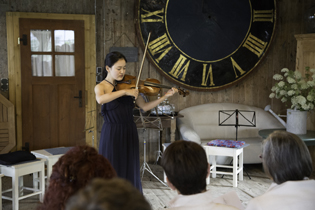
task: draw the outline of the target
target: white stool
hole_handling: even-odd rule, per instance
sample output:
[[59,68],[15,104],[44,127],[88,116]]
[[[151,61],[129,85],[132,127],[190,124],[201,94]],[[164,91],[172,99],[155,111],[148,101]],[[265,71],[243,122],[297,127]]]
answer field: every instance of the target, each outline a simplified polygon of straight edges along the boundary
[[[218,147],[214,146],[202,145],[206,152],[209,164],[211,161],[212,163],[211,170],[212,178],[216,178],[216,174],[228,174],[233,175],[233,187],[237,187],[237,176],[239,173],[239,180],[242,181],[243,179],[243,148],[245,147],[240,148],[236,148]],[[216,156],[226,156],[233,157],[233,166],[221,165],[217,165],[216,162]],[[228,168],[232,168],[234,172],[229,172],[217,171],[217,167]],[[209,182],[210,184],[210,180],[208,181],[207,179],[207,183]]]
[[[12,202],[12,209],[14,210],[18,210],[19,208],[19,200],[20,200],[39,194],[41,203],[43,201],[43,197],[45,192],[44,177],[44,164],[45,160],[43,159],[36,159],[38,160],[12,165],[7,166],[5,165],[0,165],[1,173],[5,176],[11,177],[12,179],[12,189],[7,190],[2,192],[2,199],[11,200]],[[38,180],[40,184],[40,188],[32,188],[24,187],[23,184],[23,177],[24,175],[33,174],[31,173],[35,174],[39,173]],[[12,191],[12,198],[3,195],[3,193],[10,192],[8,191]],[[24,189],[29,190],[34,192],[29,194],[25,195],[24,195],[23,191]]]
[[[40,150],[35,150],[30,152],[35,155],[38,159],[39,158],[45,159],[45,164],[47,168],[47,176],[45,176],[46,180],[46,184],[48,185],[49,179],[51,175],[52,171],[52,168],[54,164],[58,161],[61,156],[63,156],[65,152],[64,152],[61,154],[57,154],[55,155],[50,153],[44,149]],[[67,151],[71,148],[69,147],[59,147],[57,148],[52,148],[48,150],[52,151],[60,149],[64,149],[62,150]]]

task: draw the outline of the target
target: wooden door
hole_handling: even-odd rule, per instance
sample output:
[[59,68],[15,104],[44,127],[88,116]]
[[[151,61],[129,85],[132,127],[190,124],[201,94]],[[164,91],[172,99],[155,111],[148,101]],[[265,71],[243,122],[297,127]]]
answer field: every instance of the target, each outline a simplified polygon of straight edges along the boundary
[[22,144],[28,143],[31,150],[62,146],[73,146],[85,143],[85,134],[84,130],[85,124],[85,82],[84,40],[84,22],[79,20],[60,20],[38,19],[25,19],[21,18],[19,22],[20,28],[20,37],[24,39],[20,42],[21,60],[21,65],[22,131]]

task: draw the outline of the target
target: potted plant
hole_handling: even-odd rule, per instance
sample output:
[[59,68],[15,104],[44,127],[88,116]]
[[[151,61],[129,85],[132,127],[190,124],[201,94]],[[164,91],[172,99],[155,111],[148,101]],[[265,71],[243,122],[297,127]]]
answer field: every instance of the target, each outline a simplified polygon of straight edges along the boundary
[[289,70],[288,68],[284,68],[280,71],[284,74],[274,74],[273,79],[277,81],[271,90],[273,92],[268,96],[271,98],[275,98],[279,99],[289,107],[290,107],[287,111],[287,131],[297,134],[306,134],[306,130],[307,112],[314,109],[315,105],[315,69],[311,69],[307,66],[304,77],[301,72],[296,70],[296,71]]

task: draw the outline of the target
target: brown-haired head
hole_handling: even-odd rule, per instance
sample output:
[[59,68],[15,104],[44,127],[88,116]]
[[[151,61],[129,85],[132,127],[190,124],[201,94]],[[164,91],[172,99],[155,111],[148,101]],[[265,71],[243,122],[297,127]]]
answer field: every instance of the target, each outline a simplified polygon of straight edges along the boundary
[[80,189],[86,186],[92,179],[97,177],[99,178],[110,179],[116,177],[116,173],[110,163],[106,158],[99,154],[95,148],[88,146],[76,146],[69,150],[66,154],[61,157],[53,167],[52,173],[50,177],[49,184],[48,188],[45,194],[43,204],[39,206],[38,210],[56,210],[54,209],[62,210],[65,208],[65,204],[69,197],[76,193]]
[[161,164],[165,172],[168,179],[171,183],[181,194],[186,195],[190,195],[200,193],[206,189],[206,178],[208,174],[208,166],[207,157],[205,151],[202,146],[194,142],[190,141],[179,140],[172,143],[168,146],[163,154],[161,161]]

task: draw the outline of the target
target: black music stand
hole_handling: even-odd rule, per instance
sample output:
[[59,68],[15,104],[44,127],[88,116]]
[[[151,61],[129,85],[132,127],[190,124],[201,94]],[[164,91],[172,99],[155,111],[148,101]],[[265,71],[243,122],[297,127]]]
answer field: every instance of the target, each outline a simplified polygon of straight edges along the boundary
[[[219,110],[219,126],[235,126],[236,130],[236,139],[235,139],[237,142],[238,131],[238,127],[241,126],[252,127],[256,127],[256,116],[255,111],[251,111],[241,110],[235,109],[237,110]],[[228,116],[221,122],[221,115],[224,114]],[[251,117],[251,121],[250,122],[249,117]],[[235,120],[233,117],[235,114]]]
[[[235,140],[237,141],[238,133],[238,127],[241,126],[252,127],[256,127],[256,116],[255,111],[240,110],[236,109],[237,110],[219,110],[219,126],[234,126],[236,129],[236,136]],[[250,180],[251,178],[248,174],[244,166],[244,170],[249,178]],[[221,115],[225,115],[225,116],[224,120],[221,121]],[[224,176],[223,174],[222,178]],[[235,119],[234,117],[235,115]]]
[[[144,117],[140,109],[138,107],[140,118],[139,116],[138,120],[140,119],[142,124],[143,134],[147,129],[147,127],[152,127],[149,129],[156,129],[160,131],[163,130],[161,119],[159,117],[155,119],[148,119],[149,115]],[[161,183],[165,186],[167,186],[168,185],[161,180],[154,174],[146,160],[146,141],[145,137],[143,137],[144,145],[144,158],[143,163],[140,169],[140,173],[142,174],[141,178],[142,180],[145,171],[149,172],[149,173]],[[159,149],[158,152],[157,162],[160,156],[161,158],[162,156],[162,154],[160,148],[160,139],[158,142]],[[155,107],[156,111],[158,110]],[[148,125],[150,126],[147,126]]]

